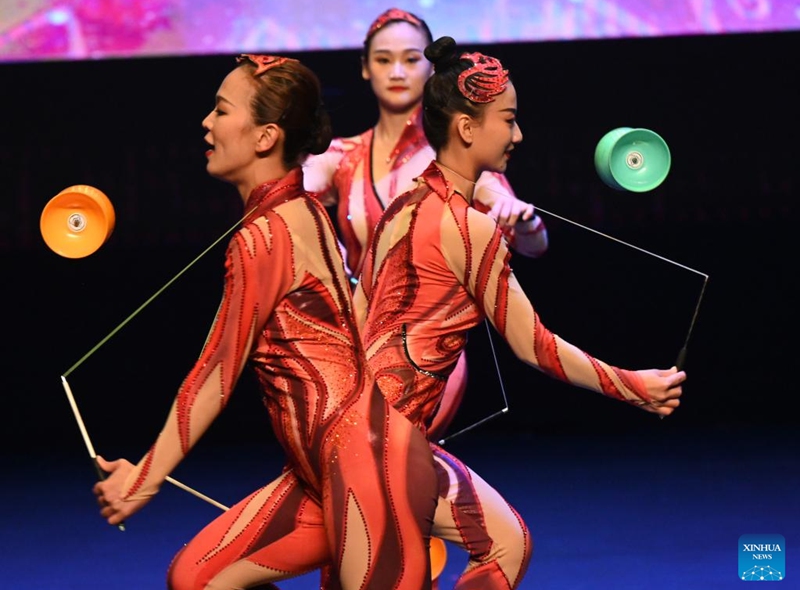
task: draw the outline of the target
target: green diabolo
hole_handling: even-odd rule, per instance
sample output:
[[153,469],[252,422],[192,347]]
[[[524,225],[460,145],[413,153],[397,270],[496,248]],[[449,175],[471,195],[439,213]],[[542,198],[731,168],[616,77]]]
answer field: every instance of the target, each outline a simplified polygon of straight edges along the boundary
[[597,144],[594,156],[595,167],[603,182],[615,189],[636,192],[644,192],[654,189],[664,181],[670,169],[671,157],[667,144],[656,132],[642,128],[620,127],[607,132]]

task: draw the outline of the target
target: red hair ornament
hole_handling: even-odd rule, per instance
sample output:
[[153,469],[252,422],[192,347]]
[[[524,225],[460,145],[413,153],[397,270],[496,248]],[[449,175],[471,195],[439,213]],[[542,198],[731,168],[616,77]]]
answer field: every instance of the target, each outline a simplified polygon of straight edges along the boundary
[[422,21],[412,14],[400,9],[392,8],[379,15],[373,22],[370,27],[365,38],[365,42],[367,41],[383,27],[392,22],[403,21],[418,27],[422,27]]
[[460,58],[471,61],[473,65],[458,76],[458,89],[463,96],[474,103],[486,103],[493,102],[496,96],[505,91],[509,80],[508,70],[503,69],[501,62],[495,58],[477,53],[463,53]]
[[258,67],[257,68],[253,76],[259,76],[269,70],[282,65],[288,62],[293,62],[298,60],[290,58],[278,56],[253,54],[242,54],[237,59],[238,62],[249,61]]

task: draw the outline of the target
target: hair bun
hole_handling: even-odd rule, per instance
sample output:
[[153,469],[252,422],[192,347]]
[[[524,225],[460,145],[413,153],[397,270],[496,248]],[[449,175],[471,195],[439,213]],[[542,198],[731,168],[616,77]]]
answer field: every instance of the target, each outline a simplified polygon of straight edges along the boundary
[[452,37],[444,36],[436,40],[425,48],[424,53],[425,57],[433,64],[435,71],[441,72],[451,67],[459,62],[460,57],[456,41]]
[[323,104],[320,101],[313,116],[311,135],[308,146],[308,153],[315,155],[322,154],[328,149],[333,135],[331,123],[329,115]]

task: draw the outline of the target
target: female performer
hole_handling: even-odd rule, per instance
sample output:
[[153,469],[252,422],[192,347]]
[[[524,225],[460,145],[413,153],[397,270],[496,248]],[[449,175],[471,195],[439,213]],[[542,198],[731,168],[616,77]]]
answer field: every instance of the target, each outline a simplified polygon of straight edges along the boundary
[[[425,86],[423,102],[423,126],[437,157],[419,178],[418,187],[391,202],[375,230],[354,298],[369,365],[381,390],[399,410],[423,430],[441,397],[447,379],[465,345],[467,331],[487,317],[521,360],[556,378],[665,416],[677,408],[686,374],[675,369],[630,371],[613,367],[585,353],[546,329],[521,289],[509,265],[510,256],[506,240],[494,220],[474,207],[477,181],[484,171],[504,172],[510,153],[523,137],[516,122],[517,102],[515,89],[499,60],[476,53],[463,53],[448,36],[427,47],[424,55],[434,64],[434,73]],[[450,472],[450,486],[436,513],[433,535],[463,543],[470,548],[470,561],[457,589],[515,589],[525,573],[531,550],[530,536],[520,518],[495,490],[457,459],[437,449],[434,458]]]
[[305,192],[300,164],[309,153],[322,153],[330,142],[330,125],[321,104],[319,82],[310,70],[295,60],[281,57],[246,55],[220,85],[214,110],[204,119],[209,174],[235,185],[244,202],[246,217],[227,247],[224,295],[200,358],[181,385],[161,433],[146,455],[135,466],[124,460],[98,462],[111,476],[94,486],[103,516],[111,524],[118,524],[142,508],[223,409],[246,363],[256,371],[275,433],[286,453],[289,469],[275,481],[245,498],[202,530],[178,555],[168,573],[169,587],[177,589],[274,587],[266,584],[330,563],[344,589],[431,588],[428,541],[438,491],[430,449],[422,433],[389,405],[366,368],[359,334],[352,312],[351,294],[333,227],[320,203]]
[[[362,56],[362,77],[369,82],[377,101],[379,116],[375,126],[354,137],[334,139],[325,154],[309,157],[304,166],[305,187],[319,195],[325,206],[335,206],[337,223],[351,282],[357,283],[367,249],[383,211],[398,196],[415,186],[415,180],[436,155],[422,128],[422,90],[434,70],[424,54],[425,47],[433,41],[428,24],[416,15],[393,7],[378,16],[371,24],[365,37]],[[540,257],[548,249],[548,234],[542,219],[534,213],[534,206],[517,199],[503,174],[487,170],[477,181],[474,193],[476,207],[497,221],[512,247],[522,255]],[[493,522],[492,531],[504,531],[499,539],[488,531],[483,520],[472,520],[470,526],[481,530],[470,535],[473,540],[480,536],[484,541],[467,543],[450,531],[442,534],[467,550],[473,563],[490,562],[494,555],[504,555],[509,561],[524,562],[526,552],[527,532],[512,511],[506,511]],[[450,373],[443,393],[425,413],[425,430],[430,441],[441,439],[454,417],[466,388],[467,376],[466,354],[462,349],[456,368]],[[440,488],[446,498],[457,485],[451,464],[456,460],[435,445]],[[443,515],[458,508],[451,501],[439,510]],[[404,413],[411,408],[398,407]]]
[[[354,283],[358,279],[366,250],[382,212],[394,198],[412,188],[416,177],[422,173],[435,154],[422,129],[422,88],[432,72],[432,65],[424,56],[424,48],[433,41],[429,27],[422,19],[406,11],[392,8],[379,15],[367,30],[362,57],[362,78],[369,81],[378,104],[379,117],[375,126],[354,137],[334,139],[325,154],[309,158],[305,165],[304,183],[307,189],[318,194],[326,206],[336,206],[338,226],[346,253],[346,262]],[[540,256],[547,248],[547,233],[541,219],[535,215],[533,206],[517,199],[503,175],[489,172],[481,176],[475,191],[475,201],[504,227],[508,227],[509,236],[518,251],[529,256]]]
[[[425,21],[411,13],[393,7],[379,15],[370,26],[365,38],[362,59],[362,77],[369,81],[378,105],[379,117],[375,126],[354,137],[334,139],[325,154],[310,157],[305,164],[304,182],[307,189],[316,193],[327,207],[335,206],[337,223],[351,282],[356,283],[360,274],[364,255],[382,212],[394,198],[412,188],[416,177],[422,173],[435,155],[422,130],[422,90],[432,71],[432,65],[424,56],[424,49],[433,39]],[[548,235],[542,219],[534,213],[534,205],[518,200],[503,174],[488,172],[480,177],[475,189],[475,206],[491,215],[505,231],[510,244],[517,252],[530,257],[539,257],[548,249]],[[457,369],[453,371],[441,404],[428,426],[429,439],[436,440],[442,436],[451,422],[466,387],[467,371],[465,355],[461,355]]]

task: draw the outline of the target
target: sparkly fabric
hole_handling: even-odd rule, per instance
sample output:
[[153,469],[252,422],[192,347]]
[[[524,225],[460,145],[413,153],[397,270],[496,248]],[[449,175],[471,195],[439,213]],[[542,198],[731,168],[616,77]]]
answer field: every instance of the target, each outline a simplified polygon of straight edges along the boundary
[[[634,401],[644,396],[644,387],[635,373],[611,367],[562,340],[545,328],[520,288],[509,265],[510,253],[505,238],[492,220],[474,208],[446,180],[434,162],[421,176],[419,188],[395,199],[382,217],[365,258],[362,276],[355,294],[359,310],[368,362],[382,390],[405,415],[424,431],[444,391],[444,382],[418,370],[417,365],[429,373],[446,374],[453,369],[466,343],[466,332],[487,316],[520,359],[559,379],[615,397]],[[503,497],[459,460],[433,444],[441,495],[434,522],[433,535],[463,546],[470,554],[469,564],[455,586],[457,590],[489,589],[507,590],[519,587],[533,551],[530,534],[524,522]]]
[[257,68],[253,75],[258,76],[269,70],[279,66],[287,62],[296,60],[289,58],[269,55],[249,54],[242,54],[237,59],[238,63],[247,60],[253,63]]
[[369,28],[365,38],[365,43],[381,29],[388,24],[392,22],[398,22],[400,21],[409,23],[419,28],[423,24],[416,16],[403,10],[395,8],[390,8],[376,18]]
[[433,156],[421,127],[421,110],[417,110],[408,121],[402,134],[390,155],[391,166],[388,174],[379,180],[372,177],[372,147],[374,130],[370,129],[355,137],[334,139],[325,154],[310,157],[305,164],[306,188],[320,194],[322,201],[327,205],[337,205],[337,222],[346,252],[346,263],[353,277],[358,277],[366,245],[370,242],[375,227],[384,209],[394,196],[412,187],[414,177],[429,163]]
[[[431,454],[424,436],[387,403],[366,368],[344,270],[331,223],[320,203],[302,191],[302,173],[298,168],[279,181],[255,188],[244,210],[252,210],[230,242],[226,257],[226,274],[222,302],[200,358],[183,383],[160,436],[126,483],[127,497],[135,499],[153,494],[224,408],[246,363],[255,370],[275,435],[285,451],[290,471],[210,524],[176,559],[169,574],[172,588],[243,587],[255,580],[260,584],[297,574],[331,560],[346,587],[383,589],[398,586],[410,590],[424,587],[429,574],[426,544],[436,500],[437,482]],[[285,551],[298,543],[308,545],[307,562],[299,564]]]
[[501,62],[495,58],[478,53],[465,53],[461,55],[461,59],[471,61],[474,65],[459,74],[457,85],[462,96],[475,103],[486,103],[493,102],[496,96],[502,93],[506,89],[509,79],[507,70],[503,69]]
[[[337,224],[346,254],[346,263],[352,277],[359,278],[367,245],[371,242],[374,230],[385,208],[394,198],[416,186],[415,180],[435,157],[435,152],[427,142],[422,126],[422,112],[420,107],[410,117],[402,134],[389,157],[391,164],[389,173],[381,178],[373,178],[372,147],[374,130],[370,129],[355,137],[334,139],[325,154],[309,157],[304,166],[305,188],[317,195],[326,206],[336,208]],[[482,203],[489,198],[515,198],[514,192],[504,175],[485,171],[478,180],[475,192],[475,206],[484,212],[490,209]],[[513,248],[525,255],[534,255],[536,248],[529,247],[525,240],[538,244],[537,236],[515,236],[512,229],[505,233]]]
[[[474,209],[445,179],[437,165],[433,162],[422,176],[420,188],[394,200],[376,229],[373,243],[367,254],[359,288],[368,303],[363,334],[368,360],[380,384],[386,374],[404,378],[405,390],[398,404],[424,407],[435,402],[442,390],[442,382],[416,373],[404,350],[401,334],[405,325],[409,354],[414,363],[430,372],[448,374],[466,342],[466,332],[487,317],[521,360],[558,379],[632,403],[646,397],[645,389],[637,373],[612,367],[592,357],[550,332],[543,324],[516,280],[509,264],[510,252],[501,232],[490,218]],[[425,415],[405,414],[423,429]]]
[[[389,174],[379,180],[372,177],[371,148],[373,129],[353,138],[334,140],[326,154],[310,157],[305,164],[305,187],[316,193],[326,206],[336,207],[338,224],[352,274],[358,278],[366,251],[384,209],[397,196],[416,187],[415,178],[422,174],[436,155],[425,139],[419,108],[407,122],[405,130],[390,155],[392,165]],[[489,486],[459,462],[444,460],[445,452],[432,443],[442,495],[434,523],[433,535],[463,547],[470,555],[467,573],[459,579],[457,589],[480,588],[488,590],[514,588],[521,578],[530,555],[531,545],[528,530],[514,510]],[[394,365],[386,356],[372,360],[386,363],[379,382],[380,389],[402,413],[416,418],[419,424],[424,424],[430,439],[437,440],[442,436],[455,415],[466,386],[466,363],[462,351],[464,344],[463,333],[440,338],[437,345],[448,355],[459,358],[442,394],[424,395],[433,379],[409,369],[406,357],[399,357]],[[514,198],[514,193],[504,175],[486,172],[477,183],[473,205],[484,213],[490,208],[482,202],[488,197]],[[504,233],[511,245],[524,255],[538,255],[538,237],[534,235],[516,237],[512,229]],[[338,581],[325,573],[321,585],[327,590],[336,590]],[[409,383],[418,379],[413,385],[424,394],[413,398],[406,395]],[[493,572],[490,583],[483,585],[486,571]],[[487,516],[478,522],[470,516],[480,512]],[[433,391],[442,384],[438,382],[430,385]],[[413,281],[414,274],[410,271],[406,280]]]

